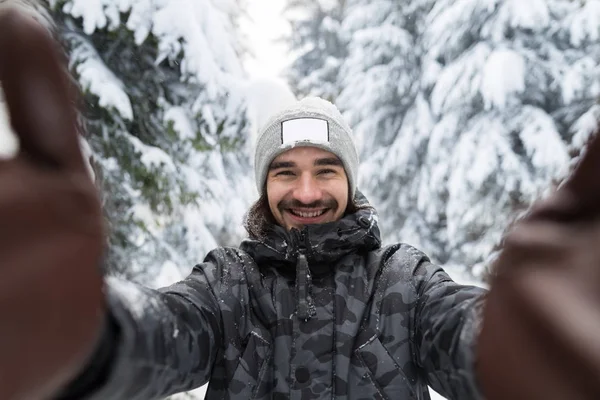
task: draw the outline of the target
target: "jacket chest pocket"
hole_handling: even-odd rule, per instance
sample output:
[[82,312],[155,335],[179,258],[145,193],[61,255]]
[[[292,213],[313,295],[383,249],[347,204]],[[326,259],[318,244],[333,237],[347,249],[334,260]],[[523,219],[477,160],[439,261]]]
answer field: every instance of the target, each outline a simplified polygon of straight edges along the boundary
[[240,357],[229,386],[229,398],[259,399],[265,397],[265,394],[270,392],[271,388],[270,367],[269,369],[272,349],[271,343],[259,333],[253,331],[248,334],[246,345]]
[[[413,386],[414,382],[409,381],[403,372],[401,368],[392,357],[376,336],[374,336],[354,351],[353,364],[361,378],[360,380],[356,398],[367,396],[371,398],[383,400],[406,399],[418,399]],[[355,398],[350,390],[350,398]]]

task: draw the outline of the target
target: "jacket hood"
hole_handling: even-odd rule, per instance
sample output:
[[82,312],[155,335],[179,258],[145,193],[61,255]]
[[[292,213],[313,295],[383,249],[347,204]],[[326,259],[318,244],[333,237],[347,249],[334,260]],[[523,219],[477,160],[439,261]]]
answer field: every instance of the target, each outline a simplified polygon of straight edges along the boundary
[[307,225],[301,230],[293,228],[289,231],[280,226],[274,226],[263,240],[248,239],[241,243],[240,248],[251,256],[259,267],[263,265],[280,269],[286,275],[295,275],[295,284],[297,295],[297,317],[306,321],[315,316],[316,310],[312,295],[312,278],[333,272],[340,259],[348,254],[366,252],[379,248],[381,243],[377,214],[363,195],[358,192],[355,198],[359,210],[336,221],[324,224]]
[[239,247],[251,256],[258,265],[265,263],[276,266],[289,266],[294,267],[300,253],[305,254],[312,270],[314,266],[324,264],[330,265],[349,253],[367,252],[381,247],[381,239],[377,212],[369,203],[363,194],[357,191],[355,200],[360,209],[356,212],[345,216],[339,220],[329,223],[305,226],[302,230],[294,229],[288,230],[278,225],[273,227],[264,239],[245,239]]

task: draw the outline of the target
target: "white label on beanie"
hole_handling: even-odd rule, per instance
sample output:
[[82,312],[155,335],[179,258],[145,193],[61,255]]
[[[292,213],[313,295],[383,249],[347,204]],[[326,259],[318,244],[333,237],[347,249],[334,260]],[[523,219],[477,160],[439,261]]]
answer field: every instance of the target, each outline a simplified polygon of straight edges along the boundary
[[327,143],[329,140],[329,132],[328,121],[322,119],[312,118],[298,118],[282,122],[282,144],[291,144],[297,142],[304,142]]

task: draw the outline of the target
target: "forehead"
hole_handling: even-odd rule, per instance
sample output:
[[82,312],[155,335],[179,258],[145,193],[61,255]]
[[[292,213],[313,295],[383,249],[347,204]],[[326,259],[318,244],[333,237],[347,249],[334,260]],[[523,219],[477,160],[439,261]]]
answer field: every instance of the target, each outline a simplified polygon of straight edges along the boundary
[[308,146],[300,146],[289,150],[281,154],[273,160],[273,163],[278,162],[293,162],[299,164],[302,162],[308,162],[312,164],[313,161],[318,159],[331,158],[339,159],[337,156],[330,152],[320,148]]

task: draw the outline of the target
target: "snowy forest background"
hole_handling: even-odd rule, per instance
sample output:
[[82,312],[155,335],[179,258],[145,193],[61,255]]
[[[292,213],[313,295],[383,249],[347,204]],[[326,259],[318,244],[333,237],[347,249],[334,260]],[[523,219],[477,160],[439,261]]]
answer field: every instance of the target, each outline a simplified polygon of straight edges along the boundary
[[[483,284],[493,254],[499,247],[504,229],[536,198],[559,183],[566,175],[600,117],[600,0],[288,0],[285,15],[294,30],[285,40],[293,61],[284,73],[289,89],[278,83],[250,81],[245,65],[252,48],[239,27],[249,0],[51,0],[46,4],[70,56],[70,69],[83,90],[81,116],[89,152],[102,192],[110,233],[106,267],[109,273],[122,275],[151,286],[162,286],[181,278],[216,245],[237,245],[245,233],[241,223],[248,206],[256,199],[252,171],[252,139],[263,118],[295,96],[318,95],[335,102],[353,126],[362,159],[359,187],[378,209],[385,242],[401,241],[416,245],[460,279]],[[180,397],[202,398],[202,391]]]

